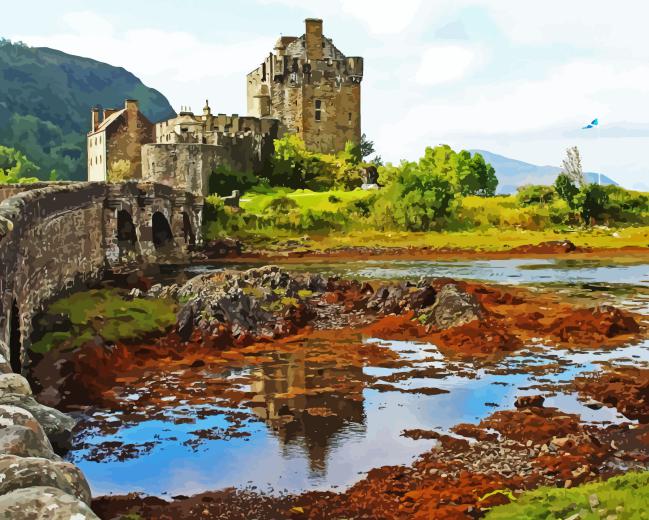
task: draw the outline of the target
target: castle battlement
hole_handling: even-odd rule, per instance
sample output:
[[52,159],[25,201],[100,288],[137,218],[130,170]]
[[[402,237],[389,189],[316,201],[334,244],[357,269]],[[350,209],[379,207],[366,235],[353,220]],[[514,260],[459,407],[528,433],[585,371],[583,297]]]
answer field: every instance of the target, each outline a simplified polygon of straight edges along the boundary
[[269,53],[261,65],[247,75],[247,101],[248,113],[256,117],[272,117],[280,120],[288,130],[301,136],[309,149],[322,152],[335,152],[343,149],[347,141],[360,142],[361,133],[360,100],[360,86],[363,76],[363,57],[348,57],[335,47],[332,40],[324,36],[322,20],[309,18],[305,22],[305,34],[300,37],[282,36],[277,41],[273,52]]
[[87,138],[89,180],[110,180],[121,176],[165,183],[204,195],[208,194],[209,175],[216,167],[224,165],[235,171],[248,172],[264,176],[274,151],[274,140],[289,132],[299,135],[311,151],[334,152],[343,150],[347,141],[359,143],[361,138],[360,87],[363,75],[363,58],[347,57],[322,33],[322,19],[305,20],[305,32],[301,37],[281,36],[261,65],[247,75],[247,101],[248,115],[212,113],[208,100],[200,113],[194,113],[185,106],[175,117],[152,124],[141,114],[136,100],[126,100],[123,109],[105,109],[101,115],[98,108],[91,109],[91,128]]

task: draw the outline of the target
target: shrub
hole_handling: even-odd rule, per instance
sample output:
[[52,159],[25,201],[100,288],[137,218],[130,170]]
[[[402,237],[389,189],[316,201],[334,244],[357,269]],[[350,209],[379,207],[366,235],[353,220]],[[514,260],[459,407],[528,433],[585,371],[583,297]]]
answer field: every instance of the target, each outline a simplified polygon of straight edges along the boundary
[[521,206],[525,206],[533,204],[547,204],[553,201],[556,192],[551,186],[539,185],[527,185],[517,188],[517,198],[518,202]]
[[228,165],[219,165],[211,172],[208,182],[209,194],[216,194],[222,196],[229,196],[235,189],[243,192],[248,190],[260,182],[252,172],[240,172],[232,170]]

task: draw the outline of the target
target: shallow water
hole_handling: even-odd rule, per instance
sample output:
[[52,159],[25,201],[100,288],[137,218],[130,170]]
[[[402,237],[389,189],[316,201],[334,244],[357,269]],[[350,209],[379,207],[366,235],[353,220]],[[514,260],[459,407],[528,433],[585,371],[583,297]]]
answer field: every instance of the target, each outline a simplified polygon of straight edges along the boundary
[[[364,472],[381,465],[406,463],[432,446],[436,440],[413,440],[400,435],[404,429],[422,428],[447,432],[452,426],[464,422],[476,423],[499,409],[510,409],[519,395],[544,393],[547,405],[581,415],[584,422],[630,422],[611,408],[589,409],[573,393],[561,391],[561,383],[572,380],[576,375],[600,369],[600,362],[609,361],[622,364],[649,365],[649,342],[612,350],[568,351],[535,347],[497,361],[469,363],[448,360],[430,343],[374,340],[398,353],[408,366],[396,368],[369,365],[339,366],[284,352],[269,352],[270,360],[251,366],[212,374],[204,369],[196,369],[195,383],[198,393],[210,377],[221,378],[235,390],[246,392],[247,397],[234,404],[217,395],[193,406],[185,398],[179,373],[164,374],[169,390],[160,414],[143,407],[139,415],[123,415],[106,410],[95,410],[77,436],[77,447],[68,457],[78,463],[90,481],[94,494],[121,493],[136,491],[159,495],[184,495],[231,486],[254,487],[274,493],[345,487],[359,480]],[[363,262],[327,267],[321,264],[296,267],[370,278],[414,278],[421,276],[447,276],[510,283],[551,282],[568,288],[585,283],[606,284],[610,290],[624,286],[623,298],[628,306],[646,307],[645,297],[632,289],[649,285],[649,263],[611,266],[538,260],[500,260],[467,262]],[[367,384],[367,378],[386,378],[415,369],[430,369],[425,377],[409,377],[391,384],[401,389],[437,388],[448,391],[434,396],[393,391],[381,392]],[[137,445],[138,456],[119,461],[120,447],[103,450],[104,456],[96,457],[97,446],[109,442]],[[146,388],[125,388],[123,400],[137,404]],[[334,353],[338,345],[306,342],[300,348]],[[329,384],[342,381],[344,390],[325,391]],[[321,389],[316,392],[294,392],[294,388]],[[193,432],[211,431],[207,438]]]

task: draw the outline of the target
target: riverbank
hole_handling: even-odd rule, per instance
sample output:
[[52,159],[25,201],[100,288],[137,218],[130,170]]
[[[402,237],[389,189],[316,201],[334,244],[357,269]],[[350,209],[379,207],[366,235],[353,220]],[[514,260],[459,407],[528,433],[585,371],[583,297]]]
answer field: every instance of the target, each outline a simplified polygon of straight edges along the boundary
[[[500,404],[484,402],[476,424],[449,417],[448,428],[426,429],[425,422],[399,427],[399,405],[386,412],[395,424],[388,445],[397,451],[399,437],[417,457],[414,463],[382,466],[380,457],[360,481],[353,477],[346,490],[279,494],[244,488],[202,493],[175,493],[173,502],[156,497],[112,496],[97,497],[92,505],[102,518],[119,518],[119,514],[139,514],[143,518],[283,518],[462,518],[480,516],[486,508],[509,499],[509,494],[543,485],[569,487],[621,472],[623,468],[647,466],[647,425],[632,426],[624,419],[595,423],[543,399],[563,388],[553,377],[575,369],[570,357],[591,356],[583,347],[593,350],[592,359],[623,358],[627,349],[647,336],[643,314],[585,302],[562,293],[438,278],[418,283],[355,282],[308,275],[288,276],[276,268],[265,268],[261,274],[220,273],[204,275],[192,294],[202,294],[192,311],[179,314],[192,322],[185,342],[176,332],[138,344],[116,342],[110,349],[83,350],[87,379],[74,384],[93,386],[93,406],[110,410],[110,416],[92,415],[82,421],[76,452],[102,466],[137,460],[179,443],[197,453],[221,441],[245,462],[246,440],[253,442],[267,428],[280,438],[303,435],[305,444],[321,446],[323,439],[308,431],[338,435],[350,424],[365,425],[364,415],[373,418],[395,395],[405,403],[440,406],[440,399],[458,399],[445,381],[479,382],[481,370],[493,375],[489,388],[506,390],[511,384],[524,395],[547,395],[514,404],[508,393],[499,394]],[[145,441],[102,441],[102,431],[109,435],[155,421],[173,425],[170,433]],[[579,391],[595,397],[619,391],[609,385],[605,390]],[[233,314],[217,323],[221,301]],[[225,414],[226,424],[209,421]],[[181,299],[188,306],[193,297],[186,293]],[[243,440],[242,451],[229,441]],[[618,397],[619,410],[623,408],[624,395]],[[275,327],[279,315],[285,325]]]
[[609,228],[601,227],[538,231],[502,228],[480,229],[464,232],[378,232],[373,230],[320,233],[313,232],[300,234],[283,230],[268,232],[262,230],[246,231],[232,237],[239,242],[239,251],[244,250],[247,255],[272,256],[312,256],[356,253],[362,255],[413,255],[417,256],[442,255],[526,255],[531,253],[550,254],[577,253],[581,254],[606,255],[624,253],[637,254],[646,253],[649,248],[649,226],[636,226]]
[[374,242],[368,237],[357,237],[342,241],[321,240],[309,238],[291,239],[272,243],[258,240],[241,241],[232,239],[215,240],[209,244],[206,253],[207,261],[228,263],[237,261],[265,263],[272,262],[306,262],[358,260],[464,260],[481,260],[529,258],[545,258],[595,260],[615,259],[620,262],[641,261],[649,257],[649,233],[644,233],[630,241],[584,240],[581,246],[569,239],[544,240],[536,242],[530,237],[512,241],[520,245],[510,246],[496,242],[496,238],[491,236],[483,237],[484,241],[479,244],[466,243],[461,240],[436,243],[432,245],[420,245],[408,235],[392,242]]

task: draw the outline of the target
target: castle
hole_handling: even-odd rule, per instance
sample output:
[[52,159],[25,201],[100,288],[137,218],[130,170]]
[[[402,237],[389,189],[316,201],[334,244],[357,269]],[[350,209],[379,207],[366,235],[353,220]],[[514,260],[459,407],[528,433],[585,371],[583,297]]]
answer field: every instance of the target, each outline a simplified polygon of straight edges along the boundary
[[361,82],[363,75],[363,59],[359,57],[345,57],[323,33],[323,20],[310,18],[305,21],[307,30],[302,37],[281,36],[275,44],[275,53],[270,53],[259,67],[247,75],[247,112],[257,117],[273,117],[279,119],[286,127],[300,136],[310,150],[327,153],[343,150],[347,140],[359,144],[361,136]]
[[184,107],[176,117],[153,124],[141,113],[136,100],[127,100],[123,109],[105,109],[101,115],[98,108],[92,108],[91,129],[87,137],[88,165],[88,180],[97,181],[131,178],[160,182],[201,195],[209,194],[209,176],[217,166],[224,165],[235,171],[250,171],[261,176],[269,165],[274,148],[273,141],[287,133],[299,134],[309,150],[330,153],[342,150],[348,140],[358,144],[361,138],[360,85],[363,74],[363,59],[359,57],[345,57],[322,32],[322,20],[309,18],[305,22],[305,34],[300,37],[281,36],[275,45],[275,53],[271,52],[259,67],[247,75],[247,106],[248,116],[213,114],[207,100],[201,115]]

